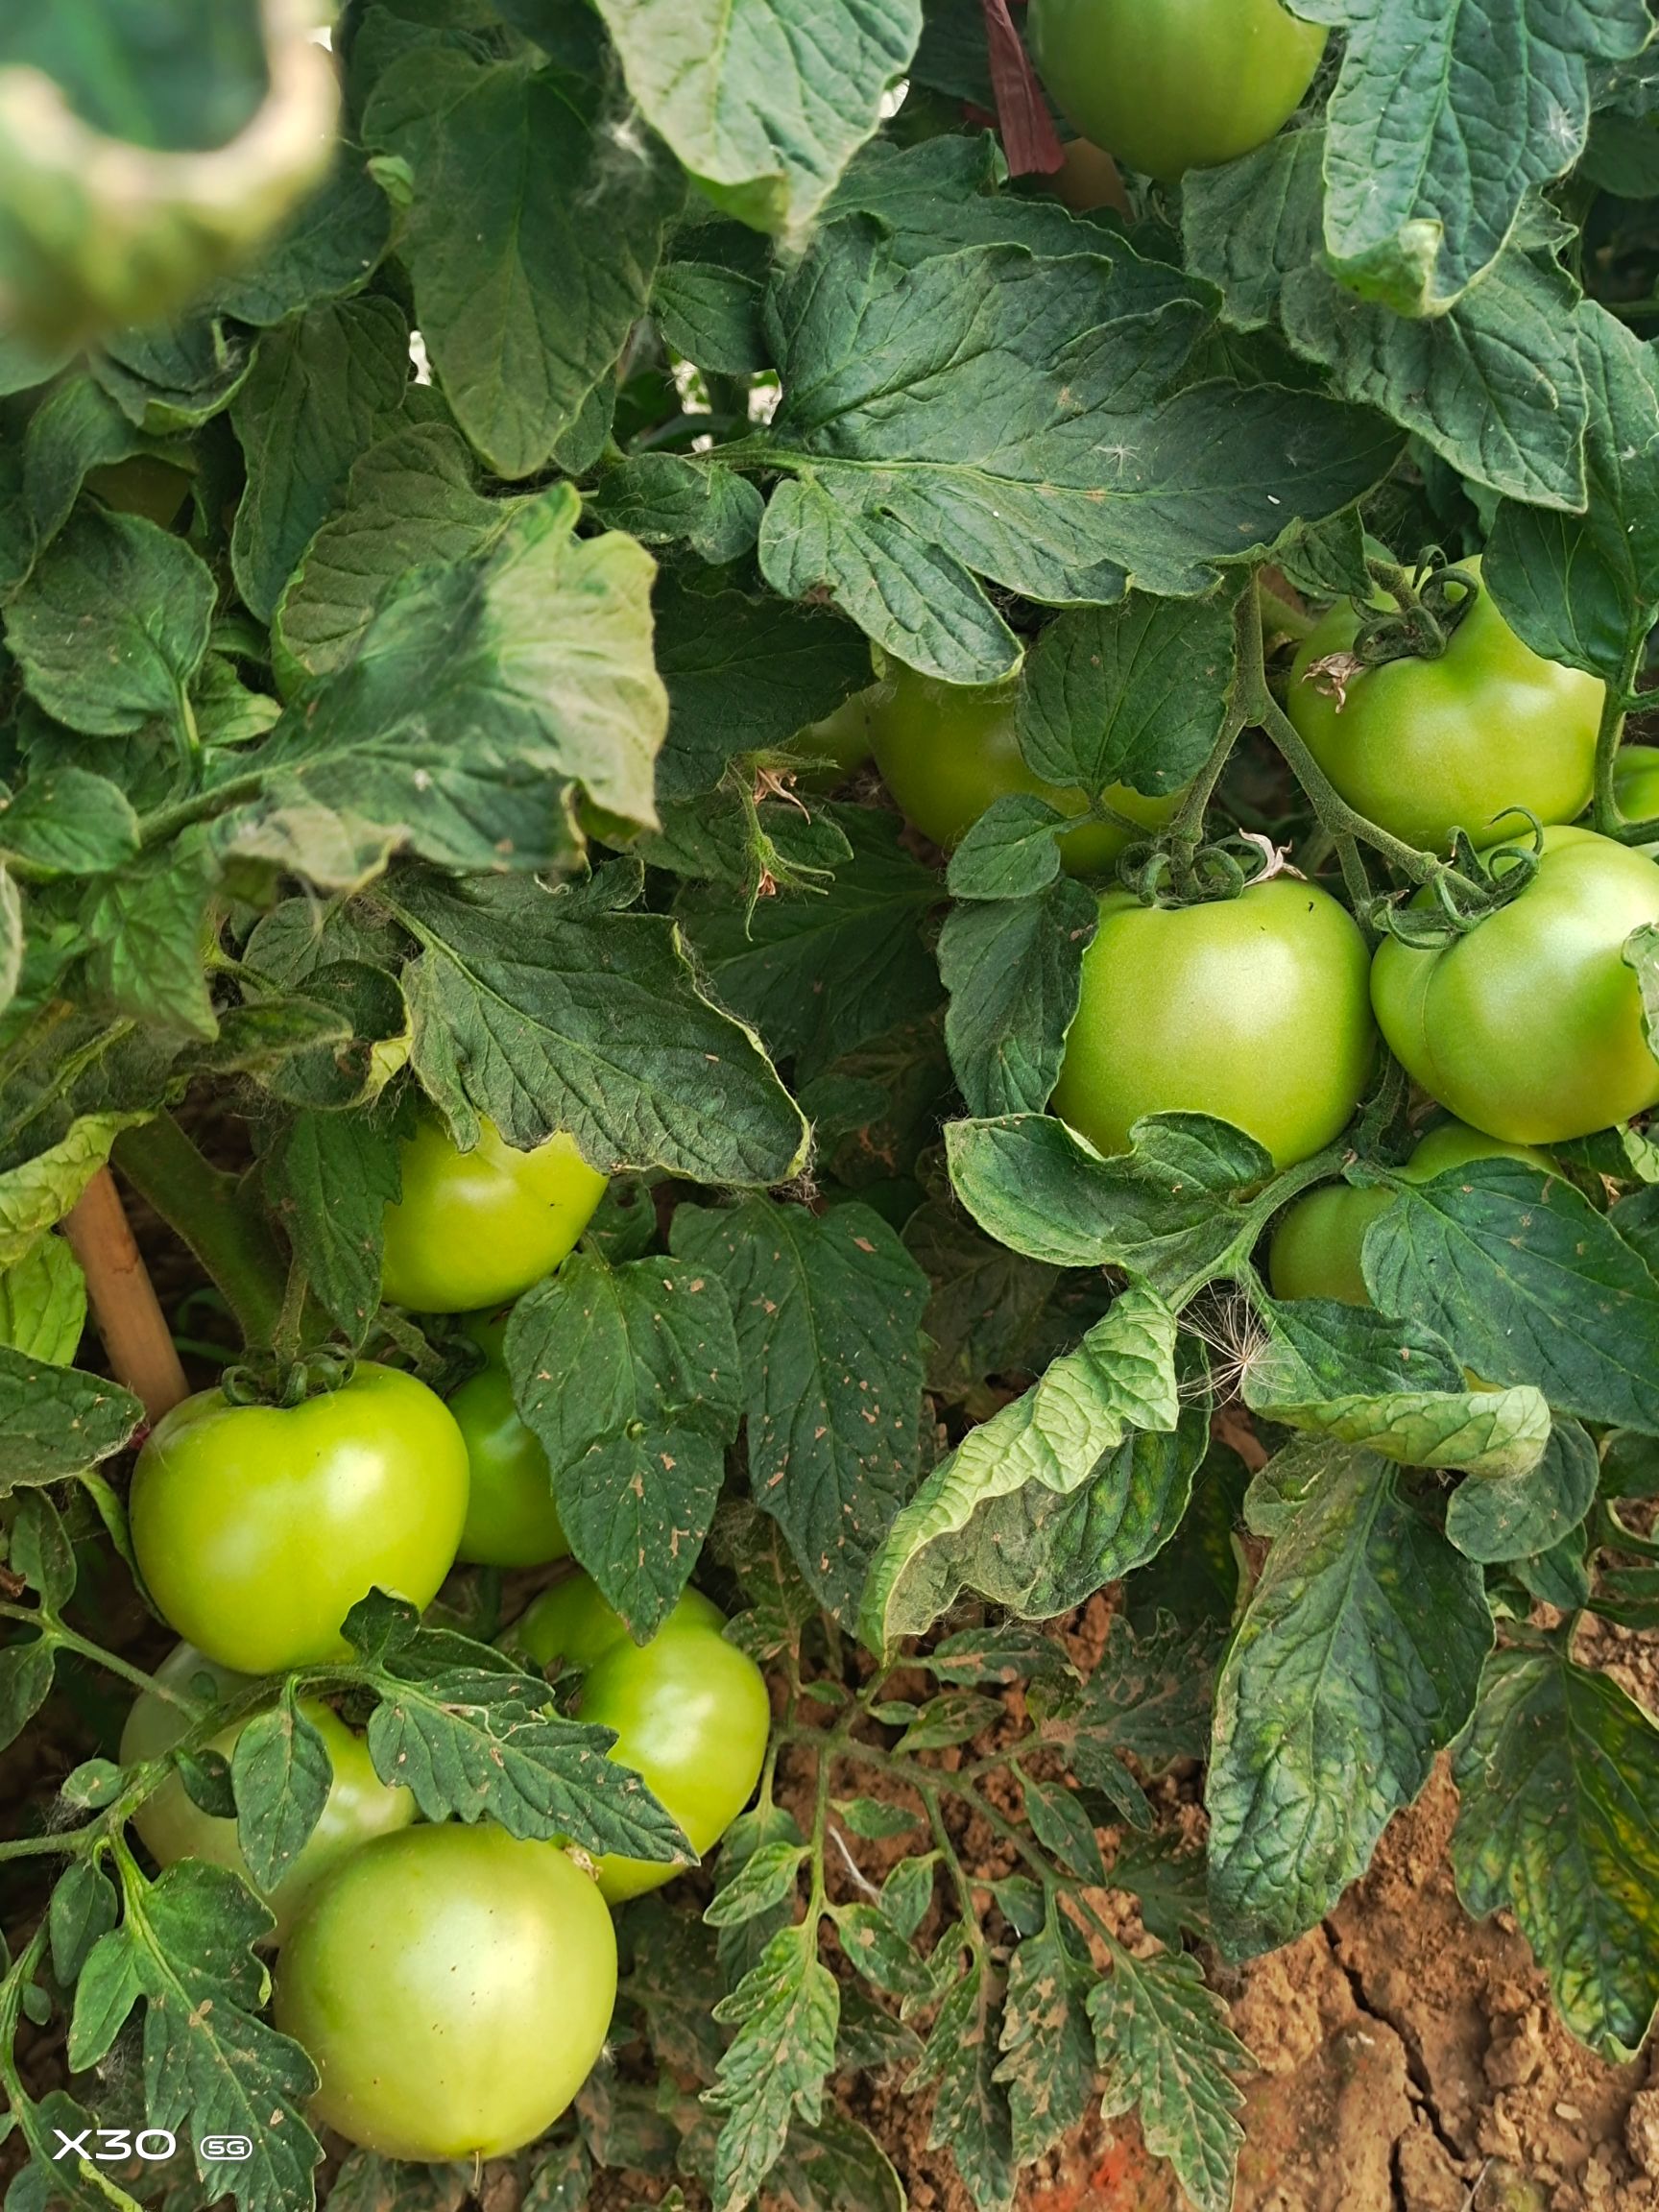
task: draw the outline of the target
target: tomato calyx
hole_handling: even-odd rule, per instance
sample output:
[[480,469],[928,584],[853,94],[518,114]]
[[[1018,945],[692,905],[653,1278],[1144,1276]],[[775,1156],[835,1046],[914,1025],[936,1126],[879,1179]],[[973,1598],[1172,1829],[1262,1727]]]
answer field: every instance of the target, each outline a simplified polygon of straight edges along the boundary
[[349,1384],[356,1368],[355,1355],[325,1345],[295,1358],[273,1352],[255,1354],[227,1369],[221,1377],[220,1389],[228,1403],[236,1407],[264,1406],[292,1408],[315,1397],[330,1394]]
[[1120,882],[1145,906],[1176,907],[1234,900],[1250,887],[1282,873],[1291,873],[1286,854],[1262,836],[1240,830],[1222,839],[1193,845],[1179,837],[1140,841],[1120,856],[1118,872]]
[[1413,571],[1374,559],[1368,567],[1389,596],[1390,604],[1361,608],[1356,636],[1346,648],[1310,663],[1303,679],[1333,698],[1340,713],[1350,685],[1365,671],[1403,660],[1436,661],[1448,651],[1455,634],[1471,612],[1483,586],[1471,568],[1447,562],[1439,548],[1432,548]]
[[[1429,879],[1433,902],[1417,904],[1403,891],[1375,902],[1367,918],[1374,929],[1416,950],[1438,950],[1472,932],[1492,913],[1516,900],[1537,877],[1544,847],[1544,828],[1537,816],[1522,806],[1505,811],[1525,818],[1529,832],[1527,842],[1508,842],[1478,851],[1462,829],[1454,831],[1452,861]],[[1471,885],[1479,896],[1468,896]]]

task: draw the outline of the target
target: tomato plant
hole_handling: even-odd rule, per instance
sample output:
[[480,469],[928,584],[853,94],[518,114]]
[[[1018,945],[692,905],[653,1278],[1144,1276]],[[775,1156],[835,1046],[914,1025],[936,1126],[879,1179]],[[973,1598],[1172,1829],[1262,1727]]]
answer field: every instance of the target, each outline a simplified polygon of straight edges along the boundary
[[495,1829],[438,1824],[383,1839],[352,1856],[317,1891],[284,1949],[276,1977],[275,2019],[304,2048],[322,2076],[314,2110],[349,2140],[397,2159],[438,2160],[509,2152],[535,2138],[566,2107],[594,2062],[610,2023],[616,1984],[615,1936],[592,1878],[551,1843],[516,1839]]
[[1368,966],[1363,940],[1349,915],[1319,887],[1279,878],[1251,885],[1236,900],[1174,908],[1142,905],[1127,892],[1110,892],[1100,902],[1099,926],[1084,963],[1081,999],[1053,1097],[1054,1111],[1108,1154],[1128,1150],[1134,1124],[1145,1116],[1180,1112],[1206,1114],[1243,1129],[1266,1148],[1280,1167],[1307,1158],[1331,1142],[1350,1119],[1374,1065],[1375,1036],[1366,997]]
[[[1274,1953],[1339,1927],[1346,1964],[1485,1944],[1458,1920],[1503,1917],[1503,1984],[1554,2006],[1535,2085],[1583,2097],[1586,2170],[1635,2189],[1637,2064],[1659,2008],[1659,1728],[1639,1699],[1659,1633],[1659,794],[1648,712],[1659,618],[1654,13],[1644,0],[772,0],[721,19],[654,0],[354,0],[340,9],[78,5],[0,24],[0,2194],[10,2207],[478,2205],[1024,2203],[1043,2176],[1094,2172],[1100,2109],[1141,2130],[1143,2197],[1259,2212],[1262,2172],[1327,2172],[1338,2121],[1268,2142],[1238,2018],[1298,2044]],[[1527,2115],[1481,2081],[1464,2101],[1374,2101],[1381,2170],[1453,2202]],[[1366,1875],[1397,1816],[1436,1862],[1408,1898]],[[1405,1972],[1399,2034],[1433,2054],[1430,1979]]]
[[[1298,730],[1338,792],[1361,812],[1410,844],[1438,848],[1461,828],[1479,847],[1516,834],[1524,808],[1545,823],[1571,822],[1591,799],[1604,685],[1579,670],[1556,664],[1532,652],[1504,620],[1488,590],[1478,589],[1466,609],[1462,588],[1453,586],[1451,614],[1456,621],[1441,651],[1430,658],[1409,654],[1340,678],[1317,673],[1354,646],[1361,618],[1351,602],[1337,602],[1301,644],[1291,670],[1287,706]],[[1479,562],[1470,561],[1460,570],[1479,581]]]
[[468,1450],[454,1418],[426,1386],[397,1370],[364,1362],[340,1388],[292,1407],[233,1404],[217,1390],[200,1392],[176,1408],[150,1433],[134,1468],[130,1504],[133,1551],[151,1594],[167,1623],[219,1665],[253,1674],[300,1666],[342,1651],[341,1626],[350,1606],[375,1586],[422,1605],[434,1596],[454,1559],[468,1505]]
[[1170,183],[1191,168],[1229,162],[1271,138],[1300,104],[1317,69],[1327,34],[1296,18],[1277,0],[1032,0],[1030,33],[1034,57],[1047,89],[1076,129],[1132,168]]
[[[270,1940],[280,1944],[316,1887],[341,1863],[368,1840],[409,1825],[417,1809],[410,1791],[380,1780],[360,1738],[325,1704],[307,1698],[299,1709],[323,1741],[331,1771],[326,1797],[315,1826],[286,1874],[268,1890],[251,1876],[232,1818],[208,1813],[193,1800],[176,1770],[139,1809],[133,1821],[145,1845],[163,1868],[182,1859],[205,1861],[231,1869],[261,1892],[276,1920]],[[178,1744],[189,1727],[186,1715],[153,1689],[136,1698],[122,1729],[119,1749],[123,1764],[159,1759]],[[182,1644],[155,1671],[159,1690],[191,1694],[193,1685],[211,1679],[215,1703],[247,1687],[248,1678],[214,1665],[189,1644]],[[229,1759],[246,1725],[233,1721],[206,1740],[205,1749]]]

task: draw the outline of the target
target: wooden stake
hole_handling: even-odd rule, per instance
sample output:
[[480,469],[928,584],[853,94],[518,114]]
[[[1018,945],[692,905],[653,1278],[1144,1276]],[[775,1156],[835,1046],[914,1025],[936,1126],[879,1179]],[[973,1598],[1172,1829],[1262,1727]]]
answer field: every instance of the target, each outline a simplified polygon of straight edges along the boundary
[[106,1166],[95,1175],[63,1223],[64,1234],[85,1276],[91,1311],[114,1377],[141,1400],[153,1424],[190,1393],[189,1385],[110,1172]]

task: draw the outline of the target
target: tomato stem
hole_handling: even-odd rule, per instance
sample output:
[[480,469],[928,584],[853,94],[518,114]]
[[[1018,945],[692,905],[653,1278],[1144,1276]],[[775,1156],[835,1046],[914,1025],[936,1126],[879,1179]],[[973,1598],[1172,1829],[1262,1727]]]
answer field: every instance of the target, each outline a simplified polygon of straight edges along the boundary
[[213,1168],[172,1116],[164,1112],[141,1126],[123,1132],[112,1155],[121,1171],[191,1249],[224,1295],[249,1345],[268,1345],[273,1339],[282,1309],[286,1270],[274,1238],[258,1207],[248,1198],[237,1176]]
[[1624,824],[1616,795],[1615,773],[1617,758],[1645,645],[1645,638],[1628,642],[1618,685],[1606,685],[1597,741],[1592,826],[1601,834],[1633,842],[1648,841],[1641,835],[1625,837],[1631,828],[1640,832],[1649,826]]

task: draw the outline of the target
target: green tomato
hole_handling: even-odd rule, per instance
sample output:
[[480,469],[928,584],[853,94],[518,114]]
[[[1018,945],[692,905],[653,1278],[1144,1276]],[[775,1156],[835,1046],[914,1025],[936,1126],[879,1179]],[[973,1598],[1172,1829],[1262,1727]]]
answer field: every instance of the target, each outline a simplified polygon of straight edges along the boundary
[[[1525,833],[1525,822],[1508,808],[1526,807],[1545,823],[1571,822],[1591,797],[1604,687],[1599,680],[1540,658],[1508,627],[1489,591],[1481,589],[1437,660],[1404,659],[1364,670],[1348,681],[1343,705],[1307,675],[1313,663],[1351,646],[1359,622],[1352,601],[1340,601],[1323,617],[1296,653],[1287,700],[1291,720],[1339,794],[1360,813],[1407,843],[1434,851],[1448,844],[1454,828],[1462,828],[1479,848]],[[1479,560],[1463,565],[1479,574]]]
[[[544,1669],[558,1659],[573,1671],[584,1671],[616,1647],[630,1643],[629,1630],[588,1575],[576,1572],[541,1593],[515,1625],[499,1641],[524,1649]],[[726,1618],[712,1600],[695,1588],[686,1587],[658,1632],[659,1638],[687,1628],[721,1630]]]
[[427,1118],[401,1147],[402,1197],[386,1208],[383,1294],[387,1302],[423,1312],[458,1312],[512,1300],[548,1273],[571,1251],[603,1197],[608,1179],[585,1162],[573,1138],[560,1131],[527,1153],[511,1147],[491,1120],[482,1120],[480,1142],[470,1152],[461,1153],[435,1119]]
[[1372,973],[1372,1002],[1388,1046],[1425,1091],[1469,1125],[1510,1142],[1547,1145],[1595,1132],[1659,1104],[1659,1063],[1645,1039],[1640,985],[1622,950],[1635,928],[1659,921],[1659,866],[1638,852],[1575,827],[1547,829],[1539,874],[1519,896],[1445,948],[1418,950],[1390,938],[1379,948]]
[[157,456],[140,453],[116,463],[98,466],[87,472],[85,488],[115,512],[139,516],[167,530],[173,526],[193,488],[193,477],[184,469]]
[[1368,954],[1355,920],[1323,890],[1289,876],[1252,884],[1237,899],[1179,908],[1146,907],[1126,892],[1109,892],[1100,901],[1098,932],[1084,957],[1081,1002],[1070,1034],[1051,1109],[1106,1154],[1128,1150],[1133,1123],[1146,1115],[1182,1111],[1214,1116],[1255,1136],[1281,1168],[1309,1157],[1334,1140],[1352,1116],[1373,1068],[1376,1037],[1366,998]]
[[541,2134],[569,2104],[600,2053],[611,2020],[617,1983],[613,1925],[594,1882],[556,1844],[514,1839],[497,1826],[421,1825],[370,1844],[348,1860],[316,1892],[282,1951],[275,1978],[275,2022],[308,2052],[322,2078],[312,2112],[351,2141],[390,2158],[429,2163],[508,2153]]
[[351,1605],[376,1586],[424,1608],[453,1563],[468,1505],[468,1459],[462,1433],[442,1399],[412,1377],[376,1364],[361,1363],[343,1387],[292,1407],[231,1405],[218,1389],[193,1395],[157,1423],[139,1455],[130,1494],[131,1532],[140,1571],[161,1614],[178,1632],[221,1665],[255,1675],[340,1657],[349,1648],[339,1630]]
[[[1031,771],[1020,750],[1016,723],[1017,681],[983,686],[950,685],[889,661],[888,679],[872,715],[875,757],[889,790],[909,821],[938,844],[952,849],[996,799],[1019,793],[1036,794],[1066,814],[1077,814],[1089,804],[1081,789],[1053,786]],[[1070,831],[1061,842],[1062,862],[1073,874],[1102,874],[1131,843],[1131,832],[1096,822]],[[1152,797],[1115,783],[1102,794],[1110,805],[1152,832],[1168,821],[1179,804],[1180,792]]]
[[[1285,1301],[1317,1297],[1358,1306],[1372,1304],[1359,1262],[1364,1235],[1371,1222],[1391,1208],[1395,1194],[1383,1188],[1359,1189],[1338,1183],[1317,1189],[1295,1200],[1279,1218],[1269,1248],[1269,1280],[1274,1296]],[[1422,1140],[1399,1171],[1405,1180],[1423,1183],[1447,1170],[1482,1158],[1511,1158],[1552,1174],[1556,1166],[1544,1152],[1500,1142],[1453,1118],[1436,1125]]]
[[543,1448],[517,1412],[508,1376],[494,1364],[461,1384],[447,1402],[467,1444],[470,1492],[457,1556],[463,1561],[503,1567],[531,1567],[566,1556],[569,1550],[553,1496],[550,1467]]
[[1300,104],[1317,69],[1328,35],[1322,28],[1298,21],[1276,0],[1031,0],[1027,21],[1032,53],[1045,85],[1074,129],[1134,169],[1169,183],[1190,169],[1228,162],[1271,139]]
[[[570,1576],[541,1595],[506,1640],[524,1647],[545,1668],[557,1657],[582,1672],[579,1717],[617,1732],[611,1757],[639,1772],[701,1856],[717,1840],[753,1794],[764,1759],[772,1717],[764,1677],[750,1659],[723,1637],[724,1616],[703,1593],[685,1589],[656,1637],[637,1646],[589,1577]],[[612,1855],[598,1860],[599,1889],[614,1905],[674,1880],[681,1867]]]
[[[1623,820],[1630,823],[1647,822],[1659,816],[1659,746],[1625,746],[1616,756],[1614,767],[1615,795]],[[1638,848],[1651,854],[1659,851],[1659,844]]]
[[875,718],[887,691],[886,685],[876,685],[851,696],[828,716],[804,727],[789,741],[786,749],[808,764],[801,780],[810,785],[833,788],[865,764],[872,757]]
[[[277,1923],[269,1940],[279,1944],[315,1888],[350,1854],[374,1838],[408,1826],[415,1819],[416,1802],[410,1791],[384,1783],[376,1774],[364,1741],[325,1704],[304,1697],[299,1707],[324,1739],[334,1773],[320,1819],[289,1870],[271,1891],[258,1889],[241,1851],[234,1819],[208,1815],[194,1803],[175,1770],[140,1807],[132,1821],[155,1861],[164,1868],[184,1858],[203,1861],[233,1871],[268,1904]],[[155,1692],[144,1692],[134,1702],[122,1732],[119,1754],[122,1765],[153,1760],[171,1750],[192,1724],[182,1710]],[[191,1645],[180,1644],[156,1671],[156,1682],[181,1695],[196,1695],[199,1677],[212,1677],[214,1703],[227,1702],[247,1687],[250,1678],[214,1664]],[[229,1758],[251,1714],[208,1738],[208,1746]]]

